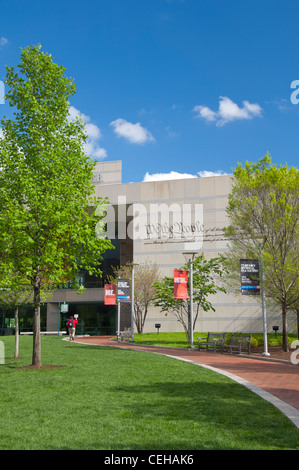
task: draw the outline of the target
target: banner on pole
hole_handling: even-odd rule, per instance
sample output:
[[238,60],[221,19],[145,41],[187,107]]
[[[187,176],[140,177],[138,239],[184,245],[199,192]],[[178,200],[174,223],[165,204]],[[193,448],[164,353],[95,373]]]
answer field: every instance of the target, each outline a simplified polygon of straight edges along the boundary
[[116,305],[116,286],[113,284],[105,284],[104,289],[104,304],[107,305]]
[[121,302],[128,303],[131,301],[130,288],[130,279],[118,279],[117,282],[117,299]]
[[188,289],[188,284],[187,286],[188,280],[188,271],[184,270],[174,270],[174,298],[179,299],[187,299],[189,298]]
[[242,295],[259,295],[260,293],[259,267],[259,261],[255,259],[241,259],[240,262],[241,286],[241,291]]

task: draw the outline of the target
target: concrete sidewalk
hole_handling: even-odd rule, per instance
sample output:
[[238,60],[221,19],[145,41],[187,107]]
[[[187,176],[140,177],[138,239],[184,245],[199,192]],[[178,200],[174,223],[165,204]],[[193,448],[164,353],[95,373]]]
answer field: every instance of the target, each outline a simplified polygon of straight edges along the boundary
[[102,337],[77,337],[74,342],[94,345],[107,346],[146,351],[161,354],[208,368],[224,375],[245,386],[265,399],[270,402],[286,415],[296,426],[299,430],[299,366],[286,362],[264,359],[249,358],[233,354],[223,354],[211,352],[200,352],[196,349],[192,350],[173,348],[146,346],[137,345],[128,343],[121,343],[111,340],[113,337]]

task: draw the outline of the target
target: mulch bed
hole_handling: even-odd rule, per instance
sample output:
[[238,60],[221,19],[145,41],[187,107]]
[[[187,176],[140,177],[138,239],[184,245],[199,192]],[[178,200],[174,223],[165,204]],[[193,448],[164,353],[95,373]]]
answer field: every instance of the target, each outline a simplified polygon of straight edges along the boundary
[[[295,350],[286,351],[288,352],[283,351],[282,347],[280,346],[272,346],[268,345],[268,351],[271,355],[269,357],[273,359],[278,359],[282,360],[291,361],[291,355],[294,351]],[[264,347],[251,347],[251,353],[252,355],[261,356],[263,357]]]

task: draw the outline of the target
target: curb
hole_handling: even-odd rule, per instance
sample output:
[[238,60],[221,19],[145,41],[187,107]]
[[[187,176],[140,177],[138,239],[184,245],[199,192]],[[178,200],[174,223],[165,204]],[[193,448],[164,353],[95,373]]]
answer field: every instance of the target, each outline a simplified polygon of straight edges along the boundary
[[294,364],[290,361],[282,359],[268,357],[256,356],[246,355],[240,354],[242,355],[237,355],[240,357],[259,360],[267,362],[277,362],[290,365],[297,365],[295,364]]

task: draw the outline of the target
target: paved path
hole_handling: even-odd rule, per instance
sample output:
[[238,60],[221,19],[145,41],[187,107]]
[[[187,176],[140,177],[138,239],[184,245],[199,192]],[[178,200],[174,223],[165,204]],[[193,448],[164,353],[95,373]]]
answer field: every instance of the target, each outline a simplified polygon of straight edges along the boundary
[[128,343],[119,343],[115,341],[111,341],[111,337],[102,337],[77,337],[75,342],[97,345],[139,350],[162,354],[199,365],[208,368],[224,375],[242,384],[273,404],[285,414],[299,428],[299,366],[286,362],[263,359],[258,359],[243,357],[236,355],[207,352],[192,350],[170,348],[141,346]]

